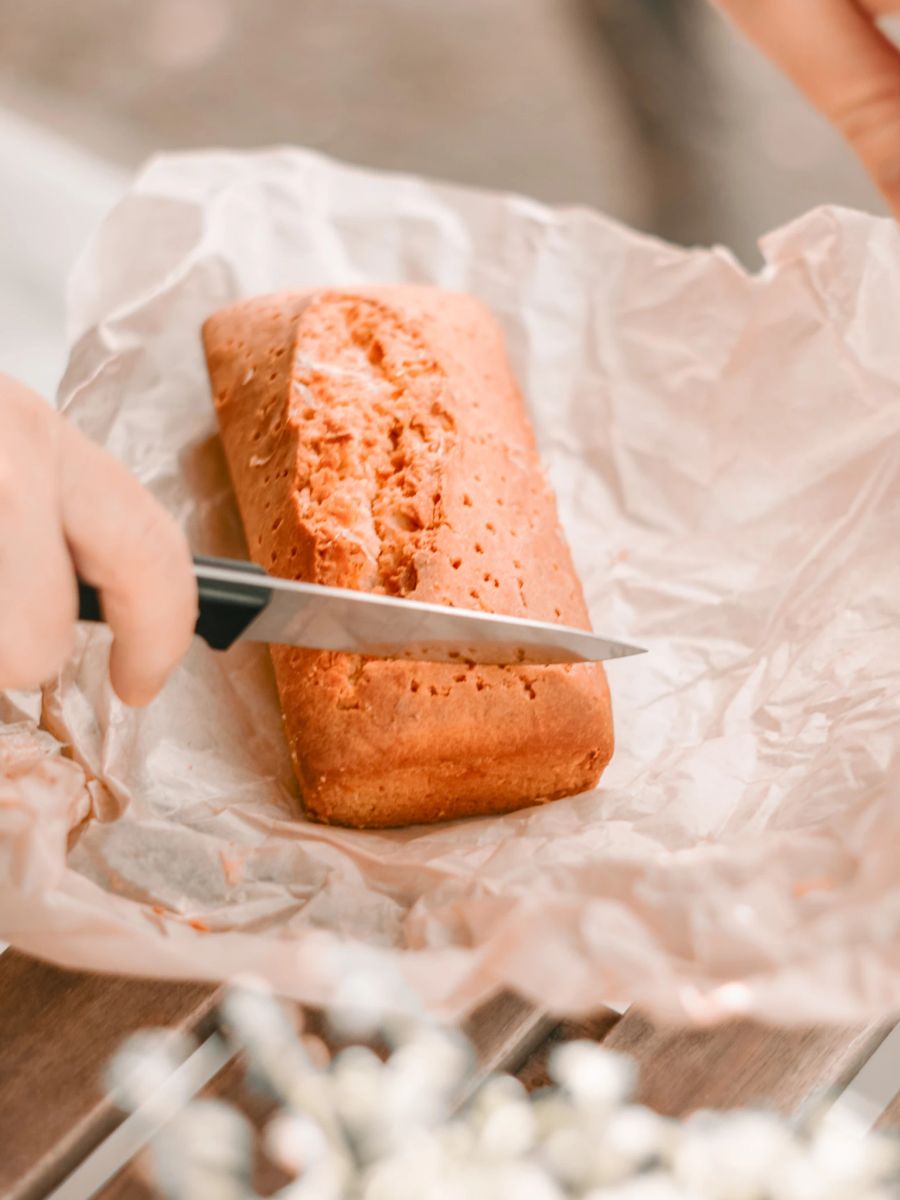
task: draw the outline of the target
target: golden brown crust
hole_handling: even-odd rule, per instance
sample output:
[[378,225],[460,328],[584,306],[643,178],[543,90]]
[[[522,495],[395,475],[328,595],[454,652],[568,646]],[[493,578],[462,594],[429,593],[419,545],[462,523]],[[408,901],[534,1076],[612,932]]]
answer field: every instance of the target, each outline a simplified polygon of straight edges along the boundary
[[[217,313],[204,326],[205,348],[222,437],[252,556],[268,570],[287,577],[586,626],[587,611],[497,326],[483,305],[469,297],[413,286],[287,294],[248,301]],[[324,822],[380,827],[502,811],[589,789],[613,753],[612,720],[605,674],[599,663],[559,667],[467,667],[361,659],[357,656],[272,647],[288,737],[308,812]]]

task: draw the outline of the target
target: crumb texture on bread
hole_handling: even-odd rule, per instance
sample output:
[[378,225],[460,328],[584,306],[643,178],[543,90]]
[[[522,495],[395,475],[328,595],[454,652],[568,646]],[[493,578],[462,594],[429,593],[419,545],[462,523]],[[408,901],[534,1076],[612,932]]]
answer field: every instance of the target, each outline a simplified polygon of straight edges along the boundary
[[[489,312],[475,299],[426,287],[398,286],[279,295],[247,301],[215,314],[204,325],[204,342],[222,438],[252,557],[269,571],[290,578],[588,627],[585,604],[498,326]],[[276,647],[271,648],[288,737],[308,812],[319,820],[365,827],[382,827],[510,810],[594,787],[613,750],[612,718],[605,675],[601,664],[542,667],[478,667],[363,659],[358,656]]]

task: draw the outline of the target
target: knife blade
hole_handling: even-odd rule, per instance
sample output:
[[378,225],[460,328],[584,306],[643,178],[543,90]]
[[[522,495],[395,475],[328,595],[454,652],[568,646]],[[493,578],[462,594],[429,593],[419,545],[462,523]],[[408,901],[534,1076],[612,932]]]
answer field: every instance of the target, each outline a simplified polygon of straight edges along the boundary
[[[224,651],[238,639],[352,653],[369,657],[483,664],[542,664],[610,660],[644,652],[641,648],[573,627],[273,577],[254,564],[235,560],[194,556],[194,567],[198,585],[199,609],[196,633],[215,649]],[[79,620],[103,621],[100,599],[95,588],[79,580]]]

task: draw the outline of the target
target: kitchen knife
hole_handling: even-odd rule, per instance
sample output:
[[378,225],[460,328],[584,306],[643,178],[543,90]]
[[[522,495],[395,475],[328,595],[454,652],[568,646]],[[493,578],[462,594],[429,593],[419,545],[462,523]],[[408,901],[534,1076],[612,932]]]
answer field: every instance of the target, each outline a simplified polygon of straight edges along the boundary
[[[195,632],[217,651],[226,649],[239,639],[353,653],[366,656],[440,662],[469,662],[481,664],[541,664],[608,660],[644,652],[639,648],[575,628],[365,592],[281,579],[269,575],[253,563],[195,555],[194,563],[199,595],[199,615]],[[95,588],[79,580],[79,620],[103,621],[100,600]]]

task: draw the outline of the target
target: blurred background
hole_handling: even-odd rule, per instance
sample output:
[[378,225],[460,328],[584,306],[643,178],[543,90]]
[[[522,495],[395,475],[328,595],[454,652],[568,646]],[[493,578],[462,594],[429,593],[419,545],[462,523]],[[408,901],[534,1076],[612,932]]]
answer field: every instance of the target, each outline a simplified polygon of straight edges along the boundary
[[[23,332],[9,327],[11,312],[24,328],[22,291],[10,295],[9,280],[28,253],[61,264],[73,248],[57,249],[60,224],[75,242],[114,189],[97,182],[106,169],[118,179],[156,149],[213,145],[253,146],[283,142],[305,144],[349,160],[528,193],[548,201],[592,205],[632,225],[681,243],[725,243],[748,265],[759,263],[756,240],[761,233],[824,201],[883,211],[882,202],[836,134],[701,0],[140,0],[0,0],[0,127],[17,131],[0,140],[0,276],[6,275],[6,299],[0,293],[0,361],[8,369],[23,356]],[[53,196],[53,217],[37,190],[40,179]],[[36,310],[32,320],[38,333],[47,319]],[[46,155],[35,149],[38,130],[46,141]],[[45,272],[44,291],[60,290]]]
[[361,163],[405,169],[533,194],[545,200],[591,204],[642,228],[681,242],[723,242],[752,262],[759,233],[819,202],[834,201],[880,210],[880,202],[837,136],[700,0],[141,0],[0,0],[0,103],[21,111],[115,161],[131,167],[159,147],[300,142]]

